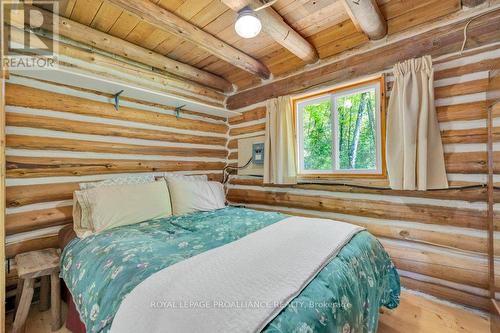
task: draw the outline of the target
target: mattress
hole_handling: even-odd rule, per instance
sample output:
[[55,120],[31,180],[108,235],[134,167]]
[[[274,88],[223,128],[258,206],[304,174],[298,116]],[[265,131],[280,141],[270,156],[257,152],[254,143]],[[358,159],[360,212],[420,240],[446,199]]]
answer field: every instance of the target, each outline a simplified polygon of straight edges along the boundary
[[[75,307],[88,332],[107,332],[122,301],[137,285],[153,274],[169,266],[203,252],[237,240],[242,237],[284,219],[287,215],[271,212],[261,212],[243,208],[228,207],[223,209],[209,212],[203,212],[148,221],[142,223],[116,228],[81,240],[74,237],[64,248],[61,261],[61,275],[73,297]],[[388,255],[376,238],[364,231],[359,233],[338,253],[282,312],[269,323],[263,332],[375,332],[378,324],[379,307],[395,308],[399,303],[400,284],[398,275]],[[73,235],[66,235],[67,242]]]

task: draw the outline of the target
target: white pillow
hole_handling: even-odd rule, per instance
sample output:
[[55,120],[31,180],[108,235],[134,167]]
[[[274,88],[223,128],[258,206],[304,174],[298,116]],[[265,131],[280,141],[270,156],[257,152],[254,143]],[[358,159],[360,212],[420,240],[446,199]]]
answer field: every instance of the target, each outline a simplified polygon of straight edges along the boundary
[[201,181],[178,179],[173,178],[168,180],[168,184],[172,205],[173,215],[181,215],[199,211],[209,211],[224,208],[225,206],[225,194],[223,185],[219,182],[207,181]]
[[164,177],[167,181],[167,182],[171,179],[178,179],[192,181],[208,181],[208,176],[206,175],[186,175],[170,173],[168,173],[164,175]]
[[88,204],[86,201],[86,196],[82,195],[83,191],[75,191],[73,194],[73,213],[72,211],[73,219],[73,228],[78,238],[83,238],[88,236],[93,233],[93,229],[91,223],[91,219],[89,215]]
[[80,189],[84,190],[98,187],[109,186],[123,185],[132,184],[139,184],[150,183],[155,181],[154,175],[150,174],[146,174],[144,175],[135,175],[116,177],[95,182],[81,183],[79,185]]
[[165,180],[141,184],[131,184],[123,185],[98,187],[86,190],[75,191],[74,196],[75,199],[73,213],[77,215],[74,217],[74,229],[78,237],[83,238],[93,233],[121,226],[138,223],[144,221],[156,218],[171,216],[172,212],[169,193]]

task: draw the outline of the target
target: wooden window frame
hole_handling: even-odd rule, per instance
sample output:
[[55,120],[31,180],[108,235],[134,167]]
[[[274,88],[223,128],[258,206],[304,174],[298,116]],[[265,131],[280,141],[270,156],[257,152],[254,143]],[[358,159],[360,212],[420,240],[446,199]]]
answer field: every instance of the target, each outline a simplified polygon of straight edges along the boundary
[[[297,176],[299,180],[302,179],[308,180],[313,179],[330,179],[334,180],[340,178],[344,179],[349,178],[382,179],[387,179],[386,158],[386,104],[385,77],[382,75],[375,78],[359,81],[349,84],[297,96],[292,98],[292,103],[294,120],[295,138],[297,145],[297,162],[298,172]],[[299,130],[298,106],[301,102],[324,96],[337,94],[359,87],[375,84],[379,83],[380,91],[379,97],[380,105],[379,117],[380,121],[380,171],[375,173],[371,172],[335,172],[329,171],[322,173],[303,173],[301,169],[300,152],[301,147],[300,143]]]

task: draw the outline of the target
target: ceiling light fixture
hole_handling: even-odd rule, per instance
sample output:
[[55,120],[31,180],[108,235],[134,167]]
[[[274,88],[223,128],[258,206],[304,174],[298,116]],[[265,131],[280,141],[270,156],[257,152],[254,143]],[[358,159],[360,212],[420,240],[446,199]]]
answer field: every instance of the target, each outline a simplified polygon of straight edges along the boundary
[[238,13],[238,17],[235,23],[235,30],[238,35],[244,38],[254,38],[261,32],[262,26],[260,19],[256,16],[254,11],[248,6],[241,9]]

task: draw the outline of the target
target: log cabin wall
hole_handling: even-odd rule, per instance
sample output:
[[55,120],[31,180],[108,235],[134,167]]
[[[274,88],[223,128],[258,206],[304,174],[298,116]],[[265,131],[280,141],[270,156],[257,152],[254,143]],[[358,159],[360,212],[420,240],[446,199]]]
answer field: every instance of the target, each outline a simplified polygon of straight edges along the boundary
[[[181,120],[176,120],[171,109],[126,100],[119,111],[114,110],[109,96],[73,87],[63,86],[12,76],[7,86],[7,221],[7,257],[12,258],[16,253],[57,245],[55,235],[62,226],[71,222],[71,194],[80,182],[97,180],[122,174],[155,172],[205,173],[216,179],[227,159],[225,119],[184,113]],[[255,103],[263,89],[280,95],[280,87],[300,86],[303,80],[285,77],[300,69],[305,63],[288,50],[282,48],[264,33],[251,41],[236,37],[232,23],[236,14],[219,1],[153,1],[168,10],[262,61],[276,77],[271,87],[261,83],[260,77],[228,63],[190,42],[156,27],[101,0],[61,1],[60,33],[65,37],[60,42],[61,66],[114,80],[130,82],[149,90],[159,90],[219,107],[225,102],[229,109]],[[361,224],[382,239],[401,271],[404,285],[479,308],[487,308],[486,188],[474,188],[423,193],[365,189],[328,185],[300,185],[293,188],[263,187],[257,178],[234,178],[230,186],[229,198],[235,202],[245,202],[257,208],[278,210],[305,215],[319,215]],[[486,183],[486,109],[482,100],[484,72],[494,57],[481,58],[485,52],[465,56],[464,70],[458,67],[461,60],[448,59],[442,67],[439,113],[447,150],[447,166],[451,185],[473,185]],[[368,37],[357,29],[339,1],[279,1],[274,6],[281,16],[310,41],[323,60],[367,43]],[[378,0],[379,6],[388,24],[388,41],[411,28],[454,13],[461,10],[460,0],[396,1]],[[345,72],[345,76],[362,73],[366,68],[362,65],[372,61],[386,65],[402,54],[413,54],[412,46],[418,44],[434,52],[447,52],[461,42],[463,25],[453,23],[429,33],[422,39],[412,39],[401,45],[389,45],[382,51],[393,57],[375,57],[377,51],[348,61],[359,71]],[[264,133],[265,108],[258,107],[231,120],[230,161],[237,158],[236,139]],[[493,41],[498,32],[497,13],[487,16],[492,23],[485,25],[486,16],[478,18],[469,26],[469,46]],[[325,79],[317,68],[308,77],[321,85]],[[15,266],[9,266],[8,287],[15,285]],[[243,94],[232,94],[226,101],[224,93],[232,89],[235,83]],[[177,74],[188,79],[203,77],[203,85],[178,78]],[[387,184],[365,180],[363,184],[382,186]],[[217,79],[199,70],[206,70],[222,77]],[[21,38],[26,31],[19,31],[10,38]],[[43,33],[43,39],[51,37],[50,30]],[[330,61],[330,69],[338,65]]]
[[[177,119],[172,108],[123,99],[119,110],[115,110],[112,97],[76,87],[64,86],[12,75],[6,85],[6,130],[7,134],[6,165],[7,169],[6,190],[6,257],[11,258],[22,252],[50,247],[58,247],[57,234],[60,228],[72,222],[72,192],[77,189],[80,182],[94,181],[126,174],[152,173],[158,176],[168,172],[187,174],[208,174],[210,179],[219,180],[227,155],[227,118],[186,111]],[[8,287],[14,287],[16,280],[15,266],[12,259],[7,283]]]
[[[312,184],[300,184],[293,186],[281,186],[263,185],[261,177],[232,176],[228,188],[228,201],[252,208],[285,212],[290,214],[330,218],[361,225],[378,237],[391,256],[400,273],[403,286],[423,292],[458,303],[486,310],[490,308],[489,293],[487,225],[487,118],[486,94],[489,70],[500,61],[500,49],[497,44],[459,54],[434,58],[436,106],[444,145],[446,166],[450,187],[469,186],[464,188],[421,192],[384,189],[388,186],[387,180],[364,179],[360,180],[339,179],[338,183],[378,187],[373,189],[344,185]],[[261,103],[244,109],[243,115],[230,118],[229,163],[236,164],[238,156],[237,143],[238,138],[264,135],[266,107]],[[500,115],[495,112],[493,121],[494,157],[498,169],[500,157]],[[387,92],[389,96],[393,80],[389,68],[386,72]],[[495,277],[499,281],[498,269]]]

